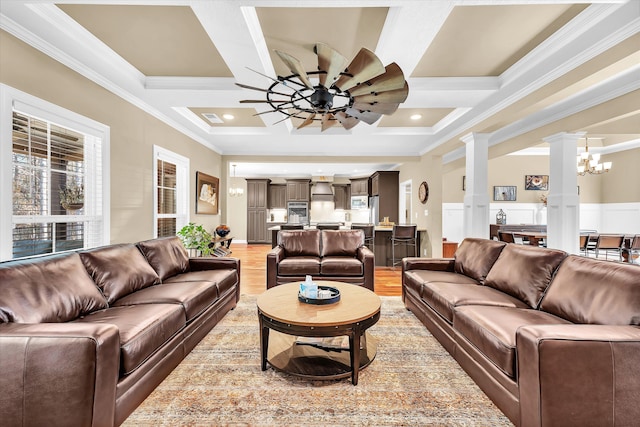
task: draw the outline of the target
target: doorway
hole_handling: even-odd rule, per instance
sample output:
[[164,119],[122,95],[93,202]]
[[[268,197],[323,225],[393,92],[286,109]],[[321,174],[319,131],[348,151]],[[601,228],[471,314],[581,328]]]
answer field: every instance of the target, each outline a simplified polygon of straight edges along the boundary
[[400,183],[399,188],[399,196],[399,224],[409,224],[413,223],[411,219],[412,219],[412,205],[411,201],[412,189],[412,180],[408,180]]

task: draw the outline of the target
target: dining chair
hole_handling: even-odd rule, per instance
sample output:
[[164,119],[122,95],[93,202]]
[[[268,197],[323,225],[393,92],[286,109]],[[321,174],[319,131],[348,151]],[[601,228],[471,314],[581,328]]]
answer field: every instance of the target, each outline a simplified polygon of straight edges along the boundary
[[636,234],[631,241],[631,243],[628,252],[628,263],[640,264],[640,234]]
[[374,224],[352,223],[351,225],[351,229],[359,229],[363,230],[364,234],[364,242],[366,246],[370,249],[375,252],[375,228]]
[[395,256],[395,250],[396,246],[403,245],[407,250],[409,246],[413,246],[414,252],[414,257],[417,257],[417,224],[407,224],[405,225],[393,225],[391,238],[392,248],[392,266],[394,266],[402,261],[400,260],[396,263]]
[[589,235],[587,234],[581,234],[579,237],[579,247],[580,253],[584,255],[585,256],[587,256],[587,249],[589,241]]
[[622,261],[622,248],[624,240],[624,235],[620,234],[599,234],[597,240],[595,250],[595,255],[597,259],[602,251],[604,251],[605,259],[609,259],[608,258],[609,253],[615,253],[618,255],[618,259]]
[[513,233],[509,232],[498,231],[499,240],[504,242],[511,243],[516,243],[515,238]]

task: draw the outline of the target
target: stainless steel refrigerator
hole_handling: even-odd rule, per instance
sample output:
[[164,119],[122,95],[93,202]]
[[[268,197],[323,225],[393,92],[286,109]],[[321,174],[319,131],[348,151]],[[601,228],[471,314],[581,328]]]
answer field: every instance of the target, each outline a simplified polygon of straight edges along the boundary
[[373,196],[369,198],[370,221],[370,223],[375,224],[373,225],[378,225],[380,221],[379,214],[379,196]]

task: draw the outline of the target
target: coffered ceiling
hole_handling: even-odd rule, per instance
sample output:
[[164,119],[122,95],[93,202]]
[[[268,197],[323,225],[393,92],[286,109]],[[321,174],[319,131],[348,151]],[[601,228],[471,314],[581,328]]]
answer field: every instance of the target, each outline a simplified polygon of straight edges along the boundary
[[[535,132],[553,124],[556,131],[587,132],[605,147],[623,144],[627,147],[640,145],[640,1],[634,0],[457,0],[453,1],[371,0],[332,0],[316,1],[272,0],[184,0],[56,1],[35,0],[23,2],[1,2],[1,27],[203,144],[235,161],[238,176],[255,175],[255,157],[243,163],[242,156],[263,156],[263,160],[283,163],[290,157],[306,171],[323,169],[313,162],[332,162],[324,167],[334,175],[398,164],[398,159],[430,153],[442,155],[445,163],[458,162],[464,151],[460,138],[470,132],[489,132],[492,150],[501,154],[540,144],[543,136]],[[409,86],[409,97],[393,115],[383,117],[371,125],[362,122],[349,131],[337,126],[322,132],[318,122],[298,130],[299,119],[287,119],[279,112],[268,113],[269,104],[240,104],[242,99],[264,99],[264,93],[240,88],[236,82],[266,89],[273,81],[267,78],[292,74],[273,50],[281,50],[299,59],[307,71],[316,71],[318,62],[312,46],[317,42],[324,42],[351,60],[363,46],[375,52],[385,65],[395,61],[402,69]],[[335,163],[336,156],[348,158]]]

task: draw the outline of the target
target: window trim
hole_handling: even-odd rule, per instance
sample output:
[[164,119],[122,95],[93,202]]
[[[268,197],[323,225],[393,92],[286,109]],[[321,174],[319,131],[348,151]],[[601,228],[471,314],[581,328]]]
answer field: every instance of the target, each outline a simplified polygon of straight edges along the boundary
[[13,201],[12,180],[12,117],[14,108],[27,114],[100,138],[102,145],[102,171],[103,175],[102,192],[102,215],[103,229],[102,240],[105,245],[110,242],[110,127],[84,116],[4,84],[0,83],[0,261],[12,259],[12,220],[13,214],[12,205]]
[[190,165],[190,161],[187,157],[180,155],[158,145],[153,145],[153,237],[158,238],[158,218],[170,218],[175,216],[168,214],[158,214],[158,182],[157,184],[158,169],[157,164],[158,160],[166,161],[176,165],[176,231],[178,231],[185,225],[189,223],[190,219],[189,201],[190,187],[189,175]]

